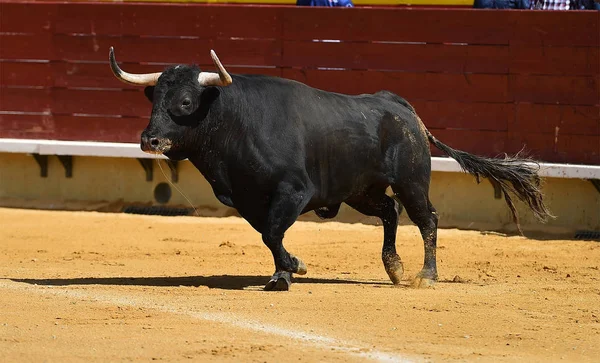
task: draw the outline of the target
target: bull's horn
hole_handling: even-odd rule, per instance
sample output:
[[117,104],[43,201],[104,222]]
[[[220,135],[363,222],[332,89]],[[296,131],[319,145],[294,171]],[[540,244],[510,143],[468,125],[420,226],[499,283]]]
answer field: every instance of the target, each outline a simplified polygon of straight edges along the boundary
[[218,69],[218,74],[210,72],[201,72],[198,77],[198,82],[203,86],[227,86],[232,83],[232,79],[222,64],[213,49],[210,53],[214,64]]
[[136,85],[145,86],[151,86],[156,85],[158,79],[161,73],[134,74],[128,73],[122,70],[118,65],[115,58],[114,51],[113,47],[110,47],[109,54],[110,66],[113,73],[118,79],[125,83]]

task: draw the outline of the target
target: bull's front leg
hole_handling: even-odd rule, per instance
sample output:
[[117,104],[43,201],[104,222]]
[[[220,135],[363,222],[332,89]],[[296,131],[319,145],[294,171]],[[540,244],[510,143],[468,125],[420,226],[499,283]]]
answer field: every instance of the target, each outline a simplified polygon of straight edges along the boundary
[[271,250],[274,260],[275,266],[275,273],[266,285],[264,289],[268,291],[286,291],[290,289],[292,273],[297,273],[302,275],[306,274],[307,270],[306,265],[298,258],[288,253],[283,245],[283,239],[285,232],[296,220],[311,198],[313,193],[310,187],[305,183],[297,181],[280,183],[277,189],[272,197],[265,226],[262,235],[263,241],[267,247]]
[[289,290],[291,283],[292,273],[296,273],[303,275],[307,273],[306,265],[298,258],[288,253],[283,246],[282,238],[269,240],[263,237],[263,241],[272,251],[275,263],[275,272],[267,284],[265,285],[264,290],[269,291],[285,291]]

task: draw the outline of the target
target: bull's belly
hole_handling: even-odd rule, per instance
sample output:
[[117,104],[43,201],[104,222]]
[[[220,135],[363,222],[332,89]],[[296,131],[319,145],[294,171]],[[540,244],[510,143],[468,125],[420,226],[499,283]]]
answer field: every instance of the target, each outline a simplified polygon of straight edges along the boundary
[[375,187],[379,187],[385,189],[389,184],[389,180],[385,173],[377,171],[370,171],[362,173],[348,173],[329,178],[325,181],[319,180],[314,184],[315,188],[314,196],[309,204],[314,208],[325,207],[338,204],[344,202],[354,196],[364,195],[369,190]]

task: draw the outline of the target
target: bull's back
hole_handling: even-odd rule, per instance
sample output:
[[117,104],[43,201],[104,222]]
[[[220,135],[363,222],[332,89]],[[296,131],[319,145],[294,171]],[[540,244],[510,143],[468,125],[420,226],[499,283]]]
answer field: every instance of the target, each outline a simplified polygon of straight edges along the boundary
[[370,95],[350,96],[309,89],[296,97],[289,107],[297,113],[302,133],[306,170],[316,189],[316,197],[325,204],[341,202],[352,195],[360,194],[373,184],[385,184],[387,179],[385,142],[392,140],[390,133],[397,133],[396,127],[389,131],[382,122],[389,113],[394,111],[397,105]]
[[396,161],[403,154],[410,153],[412,145],[421,142],[418,127],[411,109],[399,101],[403,99],[390,93],[381,93],[370,95],[349,96],[315,89],[298,82],[268,77],[258,78],[249,76],[247,80],[253,84],[245,89],[246,95],[254,96],[254,102],[260,105],[254,112],[260,115],[254,120],[257,134],[260,139],[262,157],[274,165],[273,171],[277,178],[283,172],[305,173],[315,188],[315,203],[322,204],[340,202],[352,195],[360,193],[373,184],[386,184],[397,170]]
[[325,93],[328,97],[323,97],[322,91],[316,91],[318,107],[314,107],[315,118],[305,122],[310,122],[315,131],[309,142],[318,145],[313,156],[316,181],[320,183],[319,189],[323,195],[342,196],[341,201],[351,195],[359,194],[374,186],[385,186],[395,183],[398,179],[409,178],[419,168],[430,168],[430,156],[429,145],[423,126],[414,109],[406,100],[390,92],[384,91],[371,95],[351,96]]

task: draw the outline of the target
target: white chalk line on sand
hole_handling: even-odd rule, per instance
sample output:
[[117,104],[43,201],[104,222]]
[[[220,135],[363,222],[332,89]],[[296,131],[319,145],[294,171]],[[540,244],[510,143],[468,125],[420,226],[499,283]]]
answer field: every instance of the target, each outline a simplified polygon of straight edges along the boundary
[[218,323],[252,331],[288,338],[317,348],[344,353],[351,355],[382,362],[411,362],[419,359],[381,351],[371,348],[361,343],[345,341],[340,339],[312,333],[288,329],[274,325],[266,324],[256,320],[249,319],[230,313],[223,313],[201,312],[183,309],[179,307],[155,302],[133,296],[127,296],[96,292],[88,292],[80,290],[76,290],[55,286],[42,286],[10,281],[5,279],[0,279],[0,288],[24,291],[30,293],[44,294],[79,299],[112,305],[151,309],[161,312],[188,316],[195,319]]

